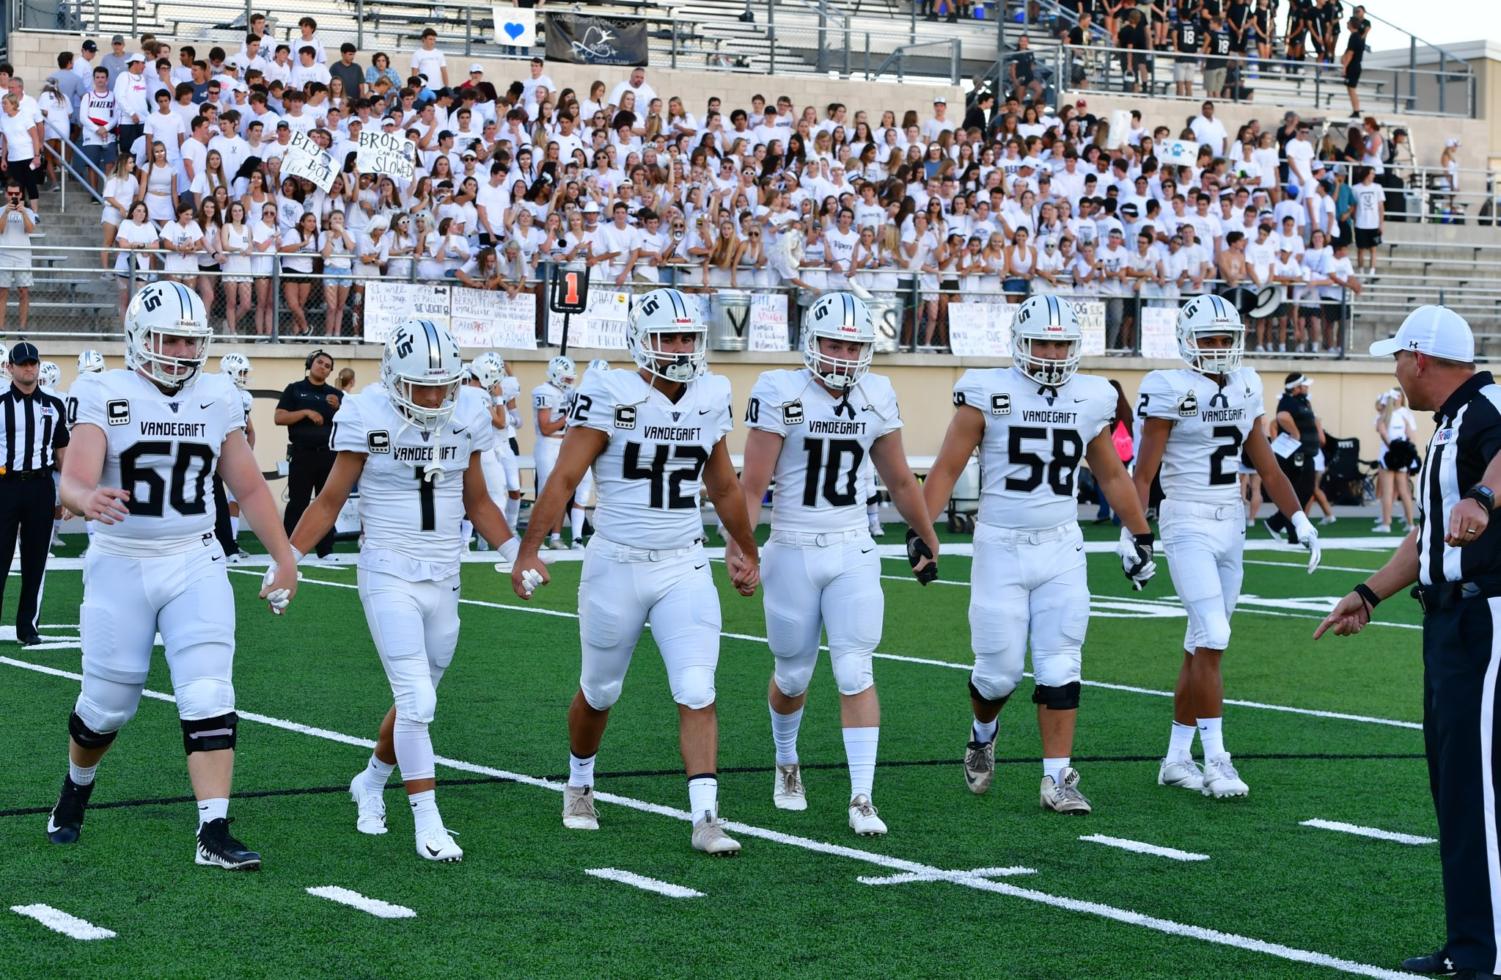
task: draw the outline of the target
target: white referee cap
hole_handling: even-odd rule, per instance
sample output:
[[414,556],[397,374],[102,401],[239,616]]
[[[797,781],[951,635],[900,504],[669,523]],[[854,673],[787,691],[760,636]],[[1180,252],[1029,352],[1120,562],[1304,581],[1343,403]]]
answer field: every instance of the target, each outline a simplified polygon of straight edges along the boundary
[[1394,337],[1374,342],[1368,350],[1371,356],[1388,356],[1402,349],[1462,363],[1473,363],[1475,359],[1475,347],[1473,333],[1467,321],[1452,309],[1436,305],[1423,305],[1408,315]]

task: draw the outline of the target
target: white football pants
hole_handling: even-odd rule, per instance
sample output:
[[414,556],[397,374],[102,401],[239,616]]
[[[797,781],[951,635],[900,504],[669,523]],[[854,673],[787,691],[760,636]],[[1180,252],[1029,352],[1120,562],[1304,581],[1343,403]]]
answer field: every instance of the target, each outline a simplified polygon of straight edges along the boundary
[[822,632],[827,629],[831,666],[841,695],[855,695],[873,685],[872,655],[881,637],[885,599],[880,584],[880,556],[866,528],[851,531],[820,534],[774,531],[761,553],[762,583],[768,642],[775,660],[774,680],[781,693],[791,698],[806,693],[817,660]]
[[1158,510],[1163,550],[1174,587],[1187,612],[1188,622],[1183,648],[1191,652],[1198,648],[1224,651],[1228,646],[1231,633],[1230,618],[1237,602],[1243,579],[1244,508],[1239,502],[1221,505],[1201,504],[1165,499]]

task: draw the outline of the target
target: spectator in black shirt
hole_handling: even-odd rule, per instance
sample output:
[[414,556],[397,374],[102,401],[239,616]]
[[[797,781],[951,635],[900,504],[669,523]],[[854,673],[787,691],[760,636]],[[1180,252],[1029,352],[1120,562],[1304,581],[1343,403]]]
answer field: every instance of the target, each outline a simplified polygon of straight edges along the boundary
[[1022,100],[1028,98],[1034,102],[1041,99],[1042,85],[1035,72],[1035,56],[1029,49],[1029,38],[1024,34],[1019,38],[1017,51],[1008,57],[1008,73],[1014,92],[1013,97]]
[[328,70],[331,78],[338,78],[343,81],[346,100],[352,100],[364,94],[365,85],[365,68],[354,61],[359,50],[351,42],[344,42],[340,47],[341,55],[339,62],[328,65]]
[[995,114],[995,95],[988,91],[982,91],[967,110],[961,125],[962,130],[978,129],[983,135],[988,133]]
[[[1297,447],[1279,451],[1274,443],[1280,467],[1290,482],[1302,508],[1306,509],[1316,487],[1315,459],[1324,442],[1324,431],[1309,399],[1309,378],[1295,371],[1287,375],[1282,396],[1278,403],[1275,421],[1275,439],[1284,442],[1283,435],[1297,441]],[[1291,543],[1296,543],[1296,534],[1290,522],[1277,513],[1267,521],[1267,529],[1276,538],[1285,530]]]
[[1352,107],[1351,118],[1360,117],[1361,112],[1357,87],[1361,76],[1363,55],[1365,51],[1365,33],[1369,28],[1369,23],[1358,16],[1352,16],[1348,24],[1350,35],[1347,47],[1342,59],[1344,70],[1344,80]]
[[1176,95],[1182,98],[1191,98],[1193,77],[1199,61],[1197,55],[1203,50],[1204,33],[1198,18],[1195,14],[1184,14],[1180,7],[1179,18],[1173,34],[1173,49],[1180,54],[1174,59],[1174,78]]
[[[305,379],[287,386],[278,403],[274,419],[276,426],[288,426],[288,500],[284,515],[284,525],[289,531],[294,528],[314,495],[321,491],[332,467],[335,455],[330,446],[331,423],[342,401],[341,391],[326,382],[335,365],[332,356],[320,350],[309,355],[305,364],[307,372]],[[331,530],[318,544],[316,552],[319,557],[326,557],[333,549],[333,533]]]

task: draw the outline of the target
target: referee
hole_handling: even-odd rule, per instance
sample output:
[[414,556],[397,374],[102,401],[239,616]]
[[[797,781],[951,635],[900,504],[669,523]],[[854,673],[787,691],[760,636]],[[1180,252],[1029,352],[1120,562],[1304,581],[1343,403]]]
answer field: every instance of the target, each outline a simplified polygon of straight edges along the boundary
[[16,622],[17,641],[24,647],[40,643],[37,626],[48,546],[52,535],[56,493],[52,474],[60,465],[69,440],[64,401],[41,391],[38,382],[40,359],[38,349],[32,343],[20,342],[11,349],[7,362],[12,384],[0,397],[0,605],[18,538],[20,543],[21,589]]
[[1437,817],[1447,926],[1447,940],[1436,952],[1403,961],[1403,970],[1486,978],[1501,970],[1497,939],[1501,917],[1501,876],[1497,875],[1498,818],[1489,804],[1496,794],[1497,762],[1492,754],[1498,671],[1501,661],[1501,520],[1492,528],[1489,518],[1501,485],[1501,388],[1488,372],[1476,372],[1473,335],[1466,321],[1447,307],[1422,306],[1408,316],[1395,337],[1371,345],[1372,356],[1395,355],[1395,375],[1414,409],[1435,412],[1436,425],[1419,479],[1419,522],[1386,564],[1344,597],[1314,632],[1315,639],[1331,628],[1337,636],[1357,633],[1369,622],[1374,605],[1411,585],[1423,611],[1424,737],[1433,799]]
[[[332,468],[335,456],[330,447],[331,423],[344,394],[327,382],[335,364],[332,355],[317,349],[305,359],[306,378],[286,387],[276,407],[274,423],[289,428],[288,469],[288,499],[284,514],[284,526],[290,535],[315,493],[320,492]],[[316,553],[320,558],[332,553],[334,536],[332,529],[317,545]]]

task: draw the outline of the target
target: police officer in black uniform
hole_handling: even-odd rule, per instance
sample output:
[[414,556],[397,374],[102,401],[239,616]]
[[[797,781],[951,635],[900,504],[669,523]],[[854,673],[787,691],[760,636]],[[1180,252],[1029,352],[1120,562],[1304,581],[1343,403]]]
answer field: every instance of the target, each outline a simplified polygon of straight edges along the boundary
[[[1283,394],[1277,406],[1276,423],[1280,432],[1298,440],[1300,448],[1288,454],[1278,454],[1279,465],[1290,482],[1301,506],[1306,508],[1315,493],[1317,476],[1315,459],[1324,442],[1322,427],[1309,399],[1310,380],[1303,374],[1295,372],[1286,376]],[[1267,527],[1275,536],[1286,531],[1290,541],[1296,542],[1296,535],[1289,522],[1279,512],[1267,521]]]
[[[288,472],[288,499],[284,514],[284,523],[289,535],[316,492],[320,492],[334,463],[335,454],[330,447],[331,422],[341,403],[342,393],[327,380],[334,367],[333,356],[318,349],[305,359],[306,378],[286,387],[277,405],[274,420],[276,425],[289,427]],[[316,552],[320,558],[332,552],[334,537],[332,530],[318,544]]]
[[64,401],[41,390],[39,384],[40,355],[33,343],[17,342],[7,357],[11,386],[0,395],[0,603],[3,597],[7,575],[19,538],[21,573],[21,590],[16,619],[17,640],[23,647],[41,643],[37,628],[41,592],[56,503],[56,489],[51,475],[59,468],[69,439]]
[[1501,920],[1501,878],[1494,869],[1501,826],[1485,804],[1496,797],[1497,767],[1494,731],[1501,652],[1501,521],[1490,521],[1501,486],[1501,388],[1488,372],[1475,371],[1473,334],[1464,319],[1446,307],[1423,306],[1408,316],[1395,337],[1372,344],[1372,356],[1396,355],[1395,374],[1414,409],[1433,411],[1436,423],[1419,480],[1420,518],[1388,563],[1348,593],[1314,632],[1315,640],[1331,627],[1337,636],[1360,632],[1379,602],[1417,583],[1412,592],[1423,609],[1424,733],[1431,789],[1438,821],[1447,931],[1446,941],[1436,952],[1403,961],[1403,970],[1426,974],[1451,974],[1472,980],[1501,973],[1496,923]]

